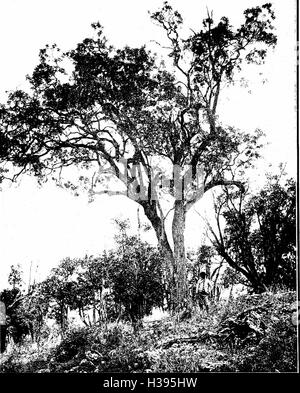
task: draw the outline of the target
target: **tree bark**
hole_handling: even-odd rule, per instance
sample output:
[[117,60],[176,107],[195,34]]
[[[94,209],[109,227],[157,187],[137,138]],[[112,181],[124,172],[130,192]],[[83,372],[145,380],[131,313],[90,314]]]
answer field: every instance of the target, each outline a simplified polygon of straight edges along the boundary
[[174,245],[174,270],[175,292],[176,296],[175,301],[177,308],[184,304],[183,303],[187,296],[187,273],[185,253],[185,245],[184,238],[185,224],[186,212],[183,200],[176,200],[174,206],[174,213],[172,225],[172,234]]
[[163,219],[158,215],[157,207],[157,203],[154,199],[153,201],[139,201],[139,203],[143,208],[146,216],[151,223],[155,231],[158,242],[159,247],[164,255],[165,263],[163,267],[163,271],[164,277],[163,277],[165,297],[167,304],[168,309],[174,309],[174,295],[175,291],[174,270],[175,270],[174,263],[174,256],[173,251],[168,240],[166,233]]
[[166,267],[166,280],[168,285],[166,289],[167,295],[167,301],[172,310],[174,310],[183,303],[184,300],[187,296],[187,276],[185,252],[185,247],[184,236],[186,211],[183,200],[176,200],[174,206],[174,213],[172,225],[172,236],[174,247],[173,251],[167,238],[164,223],[158,214],[156,206],[156,201],[142,201],[139,203],[143,206],[145,214],[151,223],[155,231],[160,246],[168,262]]
[[155,231],[158,241],[159,245],[163,250],[166,256],[169,260],[173,266],[173,252],[168,240],[167,237],[163,221],[159,216],[157,210],[156,201],[140,201],[139,203],[143,208],[146,216],[151,223]]

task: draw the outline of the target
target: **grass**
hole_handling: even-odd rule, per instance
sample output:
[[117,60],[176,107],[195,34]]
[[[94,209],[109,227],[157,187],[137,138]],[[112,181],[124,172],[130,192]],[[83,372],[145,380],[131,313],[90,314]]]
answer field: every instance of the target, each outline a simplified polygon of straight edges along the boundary
[[182,320],[176,316],[166,316],[158,321],[146,319],[138,333],[134,332],[130,325],[122,323],[80,328],[72,326],[60,343],[57,338],[44,340],[39,347],[28,342],[19,347],[14,346],[5,354],[1,356],[0,363],[1,370],[5,372],[129,372],[237,372],[241,371],[254,372],[275,372],[296,371],[297,363],[297,328],[292,322],[292,306],[296,299],[295,292],[282,292],[280,293],[267,293],[260,295],[245,295],[229,302],[213,304],[208,315],[193,311],[191,318]]

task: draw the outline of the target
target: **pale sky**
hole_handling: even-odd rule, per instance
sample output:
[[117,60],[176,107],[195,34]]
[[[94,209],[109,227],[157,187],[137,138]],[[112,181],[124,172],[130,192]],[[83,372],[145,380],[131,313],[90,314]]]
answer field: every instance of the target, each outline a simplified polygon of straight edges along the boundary
[[[26,179],[17,187],[4,188],[0,194],[0,289],[5,284],[10,265],[20,263],[24,268],[27,280],[29,264],[33,263],[34,269],[38,264],[41,277],[63,257],[95,254],[112,245],[113,231],[112,218],[121,214],[132,219],[132,223],[136,226],[136,204],[121,197],[99,196],[93,204],[88,204],[86,195],[77,198],[49,183],[42,188],[38,188],[33,179]],[[31,73],[38,60],[38,51],[47,44],[55,43],[63,50],[67,50],[91,34],[90,24],[99,20],[110,43],[116,46],[139,46],[146,43],[154,48],[152,40],[161,41],[162,31],[150,21],[148,10],[156,10],[163,1],[119,0],[51,0],[0,0],[0,99],[5,100],[5,91],[24,86],[25,75]],[[260,128],[267,134],[266,140],[269,144],[264,150],[264,160],[258,164],[258,169],[252,179],[253,183],[263,180],[263,174],[270,164],[276,165],[280,162],[285,162],[288,173],[295,176],[296,172],[296,32],[296,0],[274,0],[278,41],[275,51],[268,56],[266,65],[248,70],[245,76],[249,79],[249,88],[234,87],[223,96],[220,108],[221,121],[249,131]],[[233,24],[240,22],[243,9],[268,2],[257,0],[184,0],[169,0],[171,4],[180,11],[187,26],[196,30],[206,15],[206,6],[214,11],[214,17],[228,16]],[[199,245],[203,225],[196,214],[189,214],[186,234],[188,246]]]

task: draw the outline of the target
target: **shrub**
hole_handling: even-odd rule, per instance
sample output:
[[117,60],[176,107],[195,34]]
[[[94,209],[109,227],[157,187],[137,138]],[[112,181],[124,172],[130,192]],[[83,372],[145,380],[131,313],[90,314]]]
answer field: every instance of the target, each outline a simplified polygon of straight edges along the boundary
[[125,308],[123,317],[128,318],[135,324],[138,320],[151,313],[153,307],[162,305],[163,301],[162,268],[162,264],[163,260],[157,249],[142,241],[138,237],[126,235],[119,239],[119,246],[116,253],[107,256],[108,275],[110,284],[115,303]]
[[182,373],[197,372],[210,372],[229,371],[229,363],[225,354],[214,349],[209,349],[206,347],[192,344],[182,345],[175,344],[169,349],[161,351],[157,357],[152,352],[152,358],[154,361],[151,372],[178,372]]
[[292,325],[290,320],[286,319],[287,320],[280,320],[268,329],[266,335],[259,343],[256,347],[247,348],[247,352],[245,351],[241,352],[236,358],[235,362],[237,371],[258,372],[273,372],[277,371],[282,372],[296,372],[297,368],[297,340],[296,327]]
[[55,348],[53,355],[56,361],[61,362],[66,362],[72,359],[77,355],[84,352],[85,348],[89,345],[89,337],[90,331],[86,328],[81,328],[77,329],[72,329],[67,332],[64,338],[60,344]]

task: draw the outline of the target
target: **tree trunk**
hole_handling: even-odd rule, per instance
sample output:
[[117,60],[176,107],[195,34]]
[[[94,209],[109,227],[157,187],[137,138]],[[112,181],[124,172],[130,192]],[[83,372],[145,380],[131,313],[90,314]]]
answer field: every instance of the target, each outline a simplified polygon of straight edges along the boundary
[[174,213],[172,225],[172,234],[174,245],[174,263],[175,267],[174,271],[175,289],[175,297],[176,307],[180,307],[183,303],[187,296],[187,271],[185,253],[184,235],[185,227],[185,220],[186,214],[184,206],[184,201],[180,200],[176,200],[174,206]]
[[65,305],[63,301],[60,305],[60,324],[62,337],[64,337],[65,331],[67,330],[68,320],[68,306]]
[[173,252],[169,243],[167,237],[164,225],[164,223],[157,213],[156,201],[140,201],[140,204],[143,208],[146,216],[151,223],[155,231],[158,241],[159,245],[162,249],[172,265],[173,263]]
[[158,242],[159,247],[163,254],[165,258],[165,263],[163,267],[163,272],[164,276],[163,279],[165,286],[165,299],[167,303],[169,309],[173,307],[173,298],[172,294],[174,291],[173,289],[175,285],[174,278],[174,258],[173,251],[169,243],[166,233],[165,229],[164,222],[158,214],[157,209],[157,203],[154,199],[153,201],[139,201],[140,204],[143,208],[146,216],[151,223],[155,231]]
[[159,245],[163,251],[168,263],[165,267],[167,271],[166,273],[168,286],[167,291],[170,297],[169,301],[172,305],[172,309],[176,309],[183,301],[187,296],[187,275],[184,238],[186,212],[184,205],[184,201],[180,200],[176,200],[174,206],[174,213],[172,225],[172,235],[174,247],[173,251],[167,238],[163,220],[159,216],[157,210],[156,201],[140,201],[140,204],[143,206],[145,214],[151,223],[156,233]]

